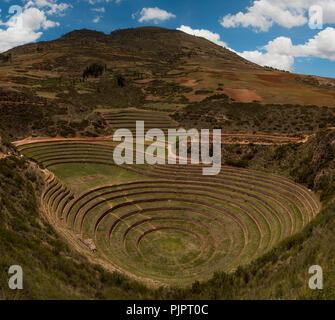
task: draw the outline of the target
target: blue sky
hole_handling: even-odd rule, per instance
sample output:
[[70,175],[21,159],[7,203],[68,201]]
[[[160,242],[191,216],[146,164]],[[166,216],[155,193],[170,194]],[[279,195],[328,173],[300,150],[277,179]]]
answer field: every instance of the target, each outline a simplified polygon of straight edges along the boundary
[[225,46],[253,62],[299,73],[335,77],[335,0],[261,0],[253,1],[237,0],[233,1],[211,0],[207,1],[193,0],[2,0],[0,4],[0,51],[5,51],[12,47],[30,42],[55,39],[66,33],[75,29],[88,28],[108,33],[116,29],[152,25],[175,29],[204,37],[220,45]]

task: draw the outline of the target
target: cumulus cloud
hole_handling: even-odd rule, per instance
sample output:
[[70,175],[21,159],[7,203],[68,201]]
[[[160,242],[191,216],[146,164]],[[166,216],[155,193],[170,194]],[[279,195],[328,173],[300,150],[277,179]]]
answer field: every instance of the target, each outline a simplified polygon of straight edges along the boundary
[[311,39],[303,45],[298,45],[293,47],[293,51],[296,57],[316,57],[329,59],[335,62],[335,28],[328,27],[318,33],[315,37]]
[[124,0],[87,0],[89,4],[93,5],[103,3],[111,3],[113,2],[117,4],[119,4]]
[[[195,36],[202,37],[223,47],[225,47],[236,53],[246,59],[260,65],[265,66],[271,66],[279,69],[286,70],[291,70],[293,66],[294,62],[294,58],[285,54],[277,52],[263,52],[258,50],[252,51],[236,52],[234,49],[228,48],[227,44],[220,39],[220,35],[204,29],[192,29],[191,27],[182,25],[182,26],[176,29]],[[271,51],[271,43],[269,43],[267,48]],[[265,51],[267,46],[263,46]]]
[[246,8],[245,12],[241,11],[234,15],[230,14],[223,17],[220,22],[223,27],[228,28],[232,28],[241,26],[244,27],[252,27],[257,30],[263,31],[267,31],[274,23],[286,28],[290,28],[305,25],[308,21],[307,17],[309,8],[315,5],[321,6],[323,8],[324,16],[324,23],[335,23],[335,0],[280,0],[282,1],[274,0],[254,0],[251,6]]
[[[186,33],[200,37],[206,38],[208,40],[213,42],[234,52],[246,59],[260,65],[265,66],[269,66],[277,68],[283,70],[292,70],[294,63],[294,58],[291,54],[290,51],[292,44],[291,40],[289,38],[278,38],[270,42],[265,46],[260,49],[264,51],[254,50],[256,51],[251,51],[237,52],[229,47],[225,42],[221,40],[220,35],[204,29],[192,29],[191,27],[182,25],[182,26],[176,29]],[[287,39],[290,41],[288,43]]]
[[54,0],[33,0],[27,1],[23,8],[16,5],[16,10],[14,10],[15,16],[13,16],[7,21],[0,21],[0,52],[3,52],[17,46],[36,41],[42,36],[44,30],[54,27],[59,26],[59,23],[49,19],[48,16],[62,14],[70,6],[64,3],[58,3]]
[[90,10],[101,13],[105,13],[105,8],[103,7],[99,8],[93,8]]
[[[106,2],[104,3],[109,3],[113,1],[114,0],[88,0],[89,4],[94,5],[100,3],[102,3]],[[122,1],[120,0],[115,0],[116,3],[120,3]]]
[[204,29],[192,29],[192,28],[188,26],[183,25],[176,29],[182,31],[188,34],[204,38],[223,47],[227,47],[227,45],[225,42],[221,41],[220,36],[219,34],[211,32],[211,31]]
[[69,5],[71,4],[63,3],[57,3],[57,0],[29,0],[25,6],[25,8],[35,7],[40,8],[46,9],[45,13],[48,15],[59,15],[63,14],[64,11],[73,6]]
[[132,15],[133,19],[134,17],[135,19],[138,14],[140,16],[138,20],[140,22],[154,21],[154,23],[157,23],[161,21],[165,21],[177,17],[172,13],[170,13],[157,7],[154,8],[144,8],[138,13]]
[[101,18],[100,16],[96,16],[92,21],[94,23],[99,23]]
[[101,8],[92,8],[91,10],[97,13],[98,13],[92,21],[94,23],[99,23],[105,12],[105,8],[103,7],[99,7]]
[[292,71],[294,64],[294,59],[301,57],[309,57],[324,58],[335,62],[335,29],[330,27],[329,27],[319,32],[314,38],[308,40],[306,43],[298,45],[294,45],[289,37],[279,37],[271,41],[259,50],[253,51],[245,51],[238,54],[246,59],[263,66],[269,66],[284,70]]
[[267,52],[265,53],[255,50],[257,51],[245,51],[241,53],[238,53],[239,55],[248,60],[262,66],[267,66],[279,69],[281,70],[292,71],[294,64],[294,57],[289,55],[283,55],[276,53],[271,53]]
[[295,45],[293,44],[291,39],[287,37],[278,37],[276,38],[257,50],[238,52],[228,47],[228,45],[221,39],[219,34],[203,29],[193,29],[188,26],[183,25],[176,29],[192,35],[193,35],[205,38],[236,53],[246,59],[262,66],[268,66],[283,70],[292,71],[294,67],[295,58],[309,57],[324,58],[335,62],[335,29],[330,27],[326,28],[315,35],[314,37],[303,44]]
[[97,13],[99,15],[96,15],[92,21],[94,23],[99,23],[101,19],[106,11],[104,7],[99,7],[101,8],[92,8],[91,10]]

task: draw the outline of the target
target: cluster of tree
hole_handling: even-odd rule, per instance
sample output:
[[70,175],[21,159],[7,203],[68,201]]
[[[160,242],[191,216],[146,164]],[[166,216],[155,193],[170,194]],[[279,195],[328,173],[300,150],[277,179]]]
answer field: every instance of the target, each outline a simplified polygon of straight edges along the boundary
[[125,85],[126,80],[125,79],[121,74],[117,74],[116,76],[115,74],[115,79],[117,86],[122,87],[126,86]]
[[[97,63],[92,63],[90,66],[86,67],[84,71],[83,72],[83,79],[84,81],[90,77],[92,77],[96,78],[102,76],[103,74],[107,69],[106,63],[105,65],[104,65]],[[124,77],[120,74],[116,74],[114,77],[116,84],[120,87],[124,87],[126,83],[126,81]]]
[[280,69],[269,66],[264,66],[265,69],[272,71],[278,71],[286,73],[290,73],[290,71]]
[[8,62],[12,63],[12,54],[10,53],[6,55],[0,54],[0,60],[5,63]]
[[106,71],[107,68],[106,65],[102,65],[97,63],[94,63],[84,69],[83,76],[84,81],[91,76],[96,78],[102,75],[104,71]]

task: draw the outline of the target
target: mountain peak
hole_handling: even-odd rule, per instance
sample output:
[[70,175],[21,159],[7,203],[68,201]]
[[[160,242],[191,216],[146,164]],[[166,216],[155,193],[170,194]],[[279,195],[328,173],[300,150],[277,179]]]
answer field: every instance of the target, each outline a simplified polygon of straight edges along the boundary
[[105,36],[107,35],[102,32],[93,30],[85,29],[78,29],[80,30],[75,30],[68,33],[62,36],[61,39],[69,39],[86,38],[98,38],[107,37]]

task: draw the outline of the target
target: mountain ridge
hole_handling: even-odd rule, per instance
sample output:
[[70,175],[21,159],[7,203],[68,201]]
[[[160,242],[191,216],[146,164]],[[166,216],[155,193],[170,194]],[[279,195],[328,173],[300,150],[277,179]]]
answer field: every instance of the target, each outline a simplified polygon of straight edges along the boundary
[[[264,103],[330,105],[335,97],[335,80],[319,77],[299,75],[259,66],[241,57],[228,49],[221,47],[206,39],[190,35],[178,30],[173,30],[155,27],[143,27],[117,30],[107,34],[97,31],[85,29],[71,31],[58,39],[30,44],[11,49],[6,54],[11,54],[11,61],[0,63],[0,69],[3,74],[8,70],[15,77],[21,77],[30,73],[34,73],[34,77],[39,78],[61,77],[66,78],[80,78],[86,66],[94,62],[105,64],[116,73],[123,74],[138,86],[136,72],[141,74],[141,80],[146,81],[160,80],[188,86],[194,92],[184,95],[191,103],[210,96],[210,94],[195,96],[195,92],[207,90],[214,94],[221,91],[237,101],[244,102],[251,102],[255,100]],[[0,79],[0,84],[4,83],[4,75]],[[142,83],[142,88],[146,91],[146,85]]]
[[[104,122],[98,110],[118,108],[138,108],[168,112],[172,114],[183,108],[199,103],[205,104],[217,100],[224,104],[229,100],[241,103],[256,103],[272,106],[277,109],[282,105],[295,105],[335,106],[335,80],[318,77],[298,75],[259,66],[244,59],[228,49],[219,46],[205,39],[190,35],[178,30],[172,30],[155,27],[144,27],[140,28],[116,30],[109,34],[86,29],[72,31],[55,40],[29,44],[12,49],[3,55],[11,57],[0,62],[0,112],[2,119],[0,123],[16,141],[29,135],[74,136],[80,131],[80,135],[92,136],[111,133],[104,126]],[[90,65],[99,65],[102,73],[96,76],[84,77],[84,72]]]

